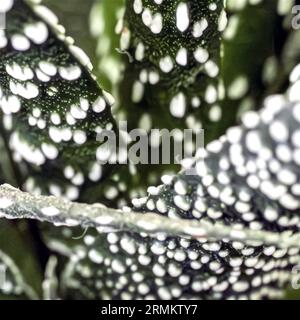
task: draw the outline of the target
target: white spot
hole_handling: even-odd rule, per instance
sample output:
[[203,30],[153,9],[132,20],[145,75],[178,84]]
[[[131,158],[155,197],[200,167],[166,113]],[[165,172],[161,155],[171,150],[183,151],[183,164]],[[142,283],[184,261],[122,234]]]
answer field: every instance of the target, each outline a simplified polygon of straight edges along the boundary
[[99,164],[95,163],[92,167],[89,173],[89,179],[94,182],[96,182],[100,180],[102,176],[102,166]]
[[73,135],[73,139],[76,144],[81,145],[85,143],[87,139],[86,134],[85,132],[80,130],[76,130]]
[[163,267],[159,264],[155,264],[152,269],[153,272],[155,276],[159,277],[163,277],[164,276],[166,272]]
[[195,59],[200,63],[204,63],[208,60],[209,56],[209,54],[207,50],[203,48],[199,47],[195,50],[194,55]]
[[232,82],[228,89],[228,96],[232,99],[236,100],[241,98],[247,93],[249,86],[247,78],[244,76],[239,76]]
[[134,12],[137,14],[141,14],[143,10],[143,5],[142,0],[134,0],[133,5]]
[[132,97],[131,97],[133,102],[135,103],[139,103],[142,99],[144,94],[144,85],[139,81],[135,81],[133,85],[132,92]]
[[4,96],[0,101],[0,107],[1,107],[4,114],[8,115],[10,114],[19,112],[21,108],[21,103],[19,99],[15,96],[10,96],[6,98]]
[[221,14],[218,21],[218,31],[222,32],[226,29],[228,21],[227,16],[227,14],[225,10],[222,10]]
[[74,105],[72,105],[71,108],[70,112],[73,118],[78,119],[85,119],[87,115],[88,114],[84,111],[78,106]]
[[184,32],[189,26],[190,22],[189,15],[189,11],[187,3],[182,2],[177,6],[176,15],[176,24],[178,29],[182,32]]
[[142,16],[142,20],[144,24],[148,27],[150,27],[152,22],[152,13],[151,13],[150,9],[147,8],[143,11]]
[[206,90],[205,95],[205,99],[207,103],[212,104],[216,102],[218,97],[218,94],[216,89],[213,85],[209,85]]
[[10,199],[4,198],[0,198],[0,209],[6,209],[13,205],[13,203]]
[[8,43],[8,39],[7,39],[3,30],[0,30],[0,49],[3,48],[5,48],[6,47]]
[[300,80],[300,64],[298,64],[292,71],[290,74],[290,82],[293,83],[299,80]]
[[163,22],[162,15],[160,13],[156,13],[153,17],[150,27],[151,31],[155,34],[159,34],[161,31],[163,27]]
[[123,51],[129,50],[128,49],[130,45],[130,41],[131,35],[130,31],[126,28],[124,28],[121,34],[120,41],[120,49]]
[[111,266],[113,270],[114,271],[120,274],[123,274],[126,270],[125,266],[118,260],[114,259],[116,260],[113,260]]
[[149,74],[149,83],[153,85],[157,84],[159,81],[159,75],[158,73],[154,71],[150,71]]
[[215,62],[211,60],[210,60],[206,62],[204,67],[209,77],[214,78],[219,74],[219,68]]
[[40,81],[44,82],[48,82],[52,79],[49,76],[44,73],[39,69],[38,69],[34,72],[36,72],[36,75]]
[[59,73],[62,78],[66,80],[71,81],[78,79],[81,75],[81,69],[80,67],[75,65],[76,66],[64,67],[60,67],[59,69]]
[[60,210],[55,207],[46,207],[42,209],[41,210],[42,214],[43,214],[50,217],[59,215],[60,214]]
[[265,209],[264,213],[263,213],[265,218],[269,221],[273,221],[272,222],[277,220],[278,216],[278,214],[277,210],[274,209],[270,207],[269,207]]
[[177,53],[176,58],[176,62],[180,65],[184,66],[187,65],[187,49],[185,48],[181,48]]
[[20,34],[16,34],[12,36],[11,41],[12,45],[15,50],[21,51],[25,51],[29,49],[30,47],[30,43],[27,37],[24,36]]
[[50,118],[52,123],[55,125],[59,125],[61,123],[61,119],[58,113],[53,113]]
[[96,218],[95,217],[95,222],[101,225],[107,225],[111,223],[112,223],[113,219],[113,217],[109,216],[100,216]]
[[92,69],[92,65],[90,60],[86,53],[80,48],[76,46],[72,45],[73,46],[69,46],[69,48],[71,52],[79,61],[79,62],[90,70]]
[[106,107],[106,103],[104,98],[102,97],[98,97],[96,101],[93,103],[92,107],[94,112],[99,113],[103,112],[104,111]]
[[186,98],[184,94],[182,93],[180,93],[174,97],[173,98],[170,103],[170,111],[173,116],[177,118],[181,118],[184,117],[186,110]]
[[46,61],[43,61],[39,62],[39,67],[43,72],[44,73],[47,75],[52,77],[53,76],[57,73],[57,68],[51,63]]
[[270,125],[269,130],[269,132],[272,138],[276,141],[281,142],[285,142],[287,141],[289,137],[289,133],[288,129],[284,123],[279,121],[275,121]]
[[125,237],[121,239],[120,244],[121,248],[130,255],[134,255],[136,252],[136,248],[134,244],[134,241],[128,238]]
[[103,256],[97,251],[95,249],[91,249],[88,254],[89,257],[91,261],[97,264],[102,264],[104,260]]
[[47,40],[48,36],[48,29],[45,23],[41,22],[36,22],[38,23],[31,24],[27,24],[24,29],[24,32],[26,36],[34,42],[34,43],[39,45],[43,43]]
[[1,3],[0,12],[5,12],[9,11],[12,7],[14,3],[14,1],[12,0],[1,0]]
[[242,121],[245,127],[251,129],[253,129],[257,127],[259,123],[259,116],[256,112],[252,111],[250,111],[246,113],[242,116]]
[[243,282],[242,281],[238,282],[237,281],[234,285],[233,283],[233,290],[237,292],[242,292],[246,291],[249,287],[249,284],[247,282]]
[[138,61],[142,61],[144,57],[145,49],[145,48],[142,42],[139,42],[136,48],[135,55],[135,59]]
[[56,159],[58,155],[58,151],[56,147],[55,146],[44,143],[43,143],[41,147],[43,152],[48,159],[52,160]]
[[159,63],[160,67],[163,72],[168,73],[173,69],[173,62],[170,56],[165,56],[167,57],[162,58]]
[[62,136],[60,130],[54,127],[50,127],[49,130],[49,136],[53,142],[54,141],[56,143],[60,143],[62,140]]
[[204,31],[207,29],[208,25],[208,23],[206,19],[204,17],[201,21],[197,22],[193,25],[193,36],[196,38],[198,38],[202,36]]
[[11,64],[13,65],[6,65],[6,70],[9,75],[18,80],[24,81],[29,80],[31,80],[34,76],[34,75],[31,69],[28,67],[20,68],[22,67],[15,63]]
[[53,26],[55,26],[57,25],[59,21],[56,15],[50,10],[46,7],[41,5],[33,6],[35,12],[44,20]]

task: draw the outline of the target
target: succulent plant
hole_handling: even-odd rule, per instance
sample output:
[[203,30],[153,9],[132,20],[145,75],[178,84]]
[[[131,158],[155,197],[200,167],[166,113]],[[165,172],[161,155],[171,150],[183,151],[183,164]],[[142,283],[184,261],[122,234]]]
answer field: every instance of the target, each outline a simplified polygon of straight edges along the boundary
[[[91,37],[78,37],[79,42],[90,53],[91,59],[74,42],[53,12],[36,0],[3,0],[0,11],[6,18],[6,25],[0,34],[0,266],[6,272],[6,280],[0,288],[0,298],[21,299],[269,299],[283,298],[293,278],[292,268],[300,264],[300,143],[300,57],[296,43],[300,32],[291,28],[292,8],[298,1],[185,0],[117,0],[112,5],[102,0],[85,2],[85,11],[91,10],[90,21]],[[151,165],[129,159],[123,164],[107,161],[117,157],[117,150],[108,150],[99,136],[107,130],[122,140],[124,133],[120,127],[120,120],[127,120],[128,129],[145,129],[147,138],[155,144],[151,129],[178,130],[175,139],[180,140],[185,129],[205,130],[205,146],[195,148],[194,156],[175,164]],[[46,0],[54,8],[57,3]],[[93,71],[91,60],[97,65]],[[127,147],[134,141],[126,140]]]

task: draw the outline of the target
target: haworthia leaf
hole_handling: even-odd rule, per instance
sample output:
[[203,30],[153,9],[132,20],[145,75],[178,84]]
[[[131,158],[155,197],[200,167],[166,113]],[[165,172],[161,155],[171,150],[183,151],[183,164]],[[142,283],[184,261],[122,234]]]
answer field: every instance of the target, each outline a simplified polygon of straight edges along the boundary
[[82,50],[75,46],[72,39],[65,36],[63,27],[58,24],[56,16],[45,7],[30,1],[16,0],[9,1],[6,10],[6,29],[0,31],[0,53],[1,57],[0,68],[2,76],[0,82],[0,104],[1,116],[15,161],[19,163],[26,176],[25,186],[26,190],[49,194],[62,195],[72,199],[79,198],[84,187],[90,186],[100,181],[108,173],[108,168],[100,165],[97,160],[101,158],[99,150],[100,143],[96,141],[96,135],[103,129],[114,129],[115,124],[110,112],[111,98],[108,94],[100,89],[89,70],[90,66],[89,60]]
[[[193,219],[215,223],[219,221],[232,228],[232,234],[238,238],[234,241],[227,237],[214,241],[200,233],[197,240],[184,237],[171,236],[162,230],[160,234],[150,235],[154,222],[147,224],[148,232],[136,233],[123,231],[110,233],[110,227],[116,217],[112,215],[100,215],[91,225],[82,214],[82,209],[70,207],[73,220],[67,221],[68,217],[60,211],[69,208],[58,207],[53,198],[53,206],[39,209],[35,212],[35,217],[44,220],[52,220],[55,224],[93,226],[102,223],[98,236],[90,234],[84,237],[85,245],[74,248],[64,274],[63,284],[66,297],[111,298],[131,299],[135,298],[170,299],[187,298],[220,299],[250,298],[255,299],[281,297],[291,278],[291,268],[299,263],[299,247],[291,244],[288,248],[280,248],[280,244],[267,245],[264,241],[246,241],[245,229],[256,231],[270,231],[280,234],[286,232],[287,239],[299,230],[299,218],[297,214],[300,204],[298,185],[299,177],[298,131],[300,119],[299,112],[299,75],[288,91],[287,98],[283,96],[272,96],[267,99],[264,107],[259,113],[251,112],[244,115],[242,125],[228,130],[225,136],[207,146],[204,166],[201,157],[196,163],[193,171],[185,169],[181,174],[175,177],[163,177],[164,185],[150,188],[148,197],[144,199],[134,200],[135,210],[148,212],[152,211],[169,217],[171,223],[172,219]],[[31,212],[26,213],[26,205],[19,213],[16,206],[4,194],[1,203],[3,210],[9,216],[32,216]],[[286,152],[277,152],[284,147]],[[89,220],[94,216],[89,213]]]
[[[114,30],[120,32],[119,57],[123,52],[123,64],[125,68],[121,83],[117,82],[118,91],[115,115],[118,120],[127,120],[128,130],[139,128],[145,129],[150,135],[150,129],[167,129],[171,131],[176,128],[182,130],[187,128],[196,131],[202,127],[202,120],[206,130],[212,123],[208,119],[209,109],[219,110],[218,106],[213,103],[207,104],[204,96],[209,96],[216,102],[217,96],[220,50],[220,32],[219,28],[224,22],[223,1],[209,1],[200,3],[171,0],[157,3],[152,1],[126,1],[126,10],[124,19],[120,19]],[[159,177],[166,172],[176,172],[179,166],[174,163],[168,165],[139,165],[121,169],[115,176],[121,188],[112,186],[110,189],[118,190],[119,206],[127,202],[131,197],[144,196],[147,185],[159,183]],[[111,37],[112,30],[110,19],[100,36],[99,44],[103,44],[98,50],[105,50],[105,44],[106,35],[110,29],[110,45],[115,42],[115,37]],[[101,65],[109,69],[108,77],[113,76],[117,64],[112,65],[110,59],[116,55],[111,53],[108,59],[102,59]],[[99,7],[103,16],[108,10],[103,2]],[[181,23],[187,23],[186,30],[182,30]],[[122,188],[126,184],[126,193]],[[175,139],[181,139],[179,134]],[[159,140],[154,137],[151,141]],[[213,131],[214,124],[210,127]]]
[[[172,128],[176,127],[183,128],[192,123],[193,129],[196,125],[208,128],[211,121],[209,111],[217,102],[218,96],[217,92],[218,82],[216,78],[219,73],[220,41],[220,31],[226,21],[223,10],[223,1],[206,1],[198,2],[192,1],[166,0],[158,2],[134,0],[136,1],[127,1],[124,27],[121,36],[121,49],[129,54],[128,74],[125,79],[124,86],[128,89],[123,91],[128,97],[124,100],[132,103],[128,112],[134,108],[138,111],[131,121],[137,124],[143,116],[148,114],[153,127],[158,128]],[[186,125],[185,119],[190,119]],[[138,109],[134,104],[140,105]]]
[[[0,188],[0,216],[7,218],[29,218],[50,222],[56,226],[68,226],[62,230],[50,227],[54,233],[46,240],[50,248],[69,260],[57,283],[56,274],[56,258],[50,257],[43,286],[45,298],[84,298],[131,299],[135,298],[160,299],[194,298],[207,299],[256,299],[281,297],[284,289],[291,280],[291,268],[300,262],[298,242],[300,221],[298,215],[300,203],[299,178],[299,85],[300,74],[298,65],[289,76],[292,84],[285,96],[269,97],[260,113],[251,112],[244,115],[241,126],[230,129],[224,136],[208,145],[206,150],[198,150],[196,160],[183,162],[183,171],[175,176],[163,176],[163,186],[148,188],[148,197],[133,200],[134,211],[154,213],[141,214],[130,212],[129,208],[118,211],[98,205],[88,206],[55,198],[36,197],[5,186]],[[20,165],[21,172],[32,176],[26,184],[27,190],[95,201],[104,193],[106,199],[114,202],[122,191],[128,199],[137,190],[128,190],[128,186],[137,178],[148,184],[145,172],[138,176],[131,172],[131,180],[127,181],[129,175],[126,166],[109,180],[110,187],[96,184],[103,176],[96,160],[101,157],[95,135],[104,128],[114,128],[114,123],[108,109],[109,99],[98,87],[82,60],[82,53],[76,58],[78,51],[62,33],[62,28],[45,8],[35,5],[36,1],[6,0],[7,28],[0,33],[0,55],[4,57],[0,63],[0,73],[4,75],[0,80],[0,112],[15,159]],[[222,2],[199,3],[167,0],[151,2],[127,1],[127,21],[122,33],[121,48],[134,63],[126,77],[130,103],[123,106],[139,106],[143,110],[130,117],[130,126],[147,122],[154,126],[172,128],[175,124],[182,128],[185,120],[190,127],[198,126],[190,112],[193,108],[194,94],[201,98],[202,106],[191,113],[199,114],[207,129],[216,130],[209,122],[219,122],[221,115],[218,81],[210,72],[218,68],[220,31],[225,19],[221,12]],[[1,252],[0,259],[9,269],[8,280],[4,288],[6,295],[36,297],[24,281],[11,258]],[[215,64],[185,65],[185,48],[197,61],[194,44],[199,37],[203,41],[198,49],[206,49]],[[253,5],[264,6],[266,1],[227,1],[227,8],[234,11],[247,10]],[[153,101],[166,111],[161,118],[145,113],[144,109],[153,108]],[[91,228],[79,236],[85,240],[72,241],[74,227]],[[157,72],[161,88],[150,82],[151,71]],[[278,1],[278,12],[287,11],[283,1]],[[207,11],[209,13],[208,26],[202,30]],[[228,79],[235,79],[235,72],[229,68]],[[141,61],[137,58],[141,52],[140,42],[144,47]],[[105,178],[110,171],[106,166],[103,170]],[[262,54],[259,69],[266,56]],[[165,22],[170,33],[165,35]],[[126,184],[122,178],[122,174],[126,175]]]
[[85,237],[86,247],[79,247],[75,250],[65,271],[66,275],[62,282],[64,293],[67,297],[83,298],[120,299],[126,300],[133,299],[247,299],[281,298],[284,293],[283,289],[288,285],[291,278],[291,268],[299,263],[299,249],[282,250],[272,246],[264,247],[260,245],[246,246],[241,242],[220,241],[215,242],[204,239],[200,242],[177,238],[167,237],[162,234],[155,239],[142,235],[122,233]]

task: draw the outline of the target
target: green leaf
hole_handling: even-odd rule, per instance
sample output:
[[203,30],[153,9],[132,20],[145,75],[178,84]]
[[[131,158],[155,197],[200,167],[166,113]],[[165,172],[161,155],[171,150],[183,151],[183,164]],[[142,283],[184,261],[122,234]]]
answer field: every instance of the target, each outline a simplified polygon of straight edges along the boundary
[[118,24],[120,24],[124,14],[124,0],[116,0],[108,1],[96,0],[93,6],[90,15],[90,30],[92,35],[96,41],[97,46],[95,50],[97,62],[95,64],[96,67],[94,71],[99,81],[105,89],[117,96],[117,86],[121,79],[123,65],[122,60],[122,56],[118,50],[119,46],[119,36],[116,31]]
[[[74,38],[77,45],[84,50],[89,57],[93,65],[96,66],[97,65],[97,61],[95,53],[96,51],[96,44],[94,40],[89,31],[89,15],[95,1],[93,0],[87,0],[83,1],[79,0],[66,1],[48,0],[43,0],[43,4],[46,6],[56,14],[60,21],[62,21],[68,35]],[[92,72],[96,73],[97,69]],[[103,86],[102,82],[99,83]]]
[[[1,243],[0,258],[1,274],[0,295],[0,299],[10,300],[11,299],[38,299],[37,292],[40,292],[41,278],[39,267],[37,266],[29,246],[23,243],[24,240],[8,222],[1,221],[0,225],[1,233]],[[23,227],[25,224],[23,221]]]
[[[108,76],[113,75],[119,63],[120,53],[123,53],[122,66],[119,70],[122,80],[119,84],[119,79],[113,87],[118,87],[117,95],[117,103],[114,113],[117,120],[126,120],[128,125],[128,131],[138,128],[146,129],[150,140],[150,129],[167,129],[171,131],[176,128],[182,130],[188,128],[196,131],[203,127],[209,131],[214,130],[215,124],[209,120],[210,110],[220,110],[216,104],[220,55],[220,33],[218,29],[224,21],[223,1],[209,1],[198,3],[193,2],[165,1],[159,4],[148,1],[127,1],[124,19],[120,18],[116,26],[115,19],[111,19],[112,14],[106,16],[109,11],[103,1],[99,6],[104,17],[104,21],[108,20],[99,36],[99,48],[100,52],[106,48],[105,43],[110,43],[109,58],[105,58],[105,52],[101,63],[105,68],[110,68]],[[110,184],[110,190],[118,182],[119,203],[125,205],[131,197],[144,196],[148,184],[159,184],[159,177],[165,173],[176,172],[179,167],[176,162],[169,165],[136,165],[130,164],[130,170],[124,166],[115,172],[114,180]],[[187,29],[181,31],[176,25],[181,16],[176,17],[177,7],[184,9],[187,4],[189,18]],[[115,30],[120,33],[119,55],[112,53],[113,46],[117,46],[114,33]],[[212,93],[214,103],[205,103],[205,95]],[[109,63],[109,59],[114,59],[114,67]],[[170,71],[163,66],[170,64]],[[118,2],[114,2],[113,9],[118,6]],[[152,25],[148,24],[147,19],[151,19]],[[201,61],[201,53],[205,55]],[[106,40],[109,34],[110,41]],[[115,16],[119,11],[115,10]],[[114,201],[111,205],[116,206]]]
[[[263,80],[263,72],[266,61],[275,54],[274,48],[276,39],[275,28],[278,24],[277,17],[277,5],[276,1],[261,1],[254,5],[249,3],[237,9],[237,2],[228,0],[226,9],[228,20],[227,26],[223,34],[222,41],[223,52],[222,57],[222,80],[224,88],[224,98],[221,103],[223,114],[224,115],[218,126],[216,133],[223,134],[228,127],[236,124],[238,118],[244,111],[260,107],[266,89]],[[215,139],[219,136],[214,134],[213,138]]]
[[91,65],[89,60],[82,50],[74,46],[72,38],[65,36],[63,27],[59,25],[54,14],[45,7],[29,1],[15,0],[11,9],[7,13],[7,25],[5,30],[1,31],[0,70],[3,75],[0,83],[1,101],[0,115],[7,133],[5,138],[9,143],[15,161],[19,163],[23,176],[27,178],[24,182],[24,188],[33,192],[59,195],[74,199],[80,198],[83,189],[97,184],[111,169],[107,166],[102,166],[98,163],[96,155],[100,145],[96,138],[98,132],[105,128],[115,130],[115,124],[110,111],[112,100],[109,94],[100,89],[90,71]]
[[[126,66],[116,113],[117,119],[128,119],[130,128],[205,128],[207,141],[219,136],[228,126],[235,123],[236,116],[245,106],[258,107],[266,92],[285,92],[289,78],[293,82],[286,95],[268,97],[261,111],[246,113],[242,118],[242,125],[229,129],[226,134],[208,145],[205,151],[199,149],[194,162],[185,161],[179,174],[162,176],[162,186],[148,188],[148,196],[138,199],[144,193],[146,184],[157,184],[163,170],[174,170],[174,166],[126,166],[118,167],[100,166],[97,162],[102,156],[95,134],[106,128],[117,130],[110,109],[110,96],[100,89],[89,69],[89,60],[73,43],[51,13],[31,0],[13,0],[13,8],[8,8],[6,29],[0,33],[0,118],[6,131],[0,150],[7,150],[8,141],[12,152],[0,165],[6,180],[13,181],[15,168],[12,159],[17,162],[22,177],[26,177],[25,189],[35,193],[53,194],[57,197],[38,197],[4,186],[0,187],[0,216],[9,219],[33,219],[41,221],[46,243],[51,251],[42,285],[44,298],[125,299],[224,299],[258,299],[282,297],[292,277],[291,268],[300,263],[299,246],[299,121],[299,74],[297,46],[297,32],[284,31],[277,14],[289,16],[281,2],[226,1],[229,24],[223,40],[223,54],[220,61],[221,31],[225,24],[223,1],[191,1],[165,0],[161,3],[144,0],[127,1],[124,25],[118,24],[121,31],[121,48]],[[0,261],[8,267],[8,283],[4,288],[6,296],[36,298],[31,286],[41,295],[40,275],[32,276],[39,269],[32,246],[37,244],[28,235],[29,231],[22,222],[14,226],[5,223],[0,236],[1,246]],[[93,16],[99,8],[105,20],[115,12],[113,19],[100,30],[99,48],[103,60],[99,78],[109,88],[117,88],[118,79],[107,75],[112,48],[116,45],[116,36],[112,37],[112,28],[119,16],[117,3],[110,7],[100,3],[94,8]],[[88,205],[66,201],[57,196],[89,202],[101,201],[113,207],[121,206],[133,200],[134,209],[113,210],[98,204]],[[18,240],[22,252],[14,252],[10,242],[2,244],[2,238]],[[227,37],[231,24],[237,18],[234,37]],[[114,67],[120,64],[117,54],[112,54]],[[272,73],[267,65],[283,66]],[[269,39],[274,37],[275,53]],[[106,52],[103,44],[111,40]],[[40,264],[44,267],[46,258]]]
[[123,106],[123,112],[129,114],[134,111],[134,117],[129,117],[131,126],[135,127],[144,116],[148,115],[153,128],[187,128],[186,119],[193,119],[201,126],[208,129],[212,119],[209,118],[209,111],[216,104],[218,97],[217,93],[220,53],[220,30],[224,21],[223,1],[204,1],[200,2],[167,0],[159,4],[148,1],[142,1],[127,1],[124,26],[121,36],[121,49],[130,56],[124,79],[124,85],[121,89],[124,95]]
[[[10,189],[3,191],[1,205],[6,215],[11,218],[30,217],[60,225],[90,227],[82,244],[68,246],[69,251],[60,245],[56,245],[69,259],[61,279],[63,297],[99,299],[160,299],[196,298],[201,299],[250,299],[281,298],[292,277],[291,268],[300,263],[298,240],[294,237],[299,237],[299,219],[298,214],[300,203],[298,186],[300,161],[296,138],[299,133],[300,110],[297,102],[299,98],[298,88],[300,79],[299,74],[285,96],[270,96],[259,113],[251,111],[244,115],[241,126],[229,129],[225,135],[207,146],[204,161],[199,152],[195,163],[183,168],[175,177],[163,176],[163,185],[149,188],[149,197],[133,200],[134,210],[140,213],[140,219],[128,212],[112,211],[99,205],[87,207],[78,204],[62,203],[56,198],[40,199],[27,195],[18,195],[18,191]],[[180,225],[189,236],[175,236],[158,225],[167,221],[150,216],[148,221],[142,218],[150,212],[168,217],[168,225]],[[294,161],[286,161],[286,153],[276,152],[284,143]],[[202,227],[194,225],[185,226],[186,220],[197,220],[203,223]],[[265,235],[248,240],[249,231]],[[214,237],[207,235],[208,226],[216,229]],[[226,236],[221,234],[221,230],[229,227],[231,231]],[[69,240],[74,234],[69,230],[64,236]],[[19,205],[10,201],[14,198],[19,198]],[[137,227],[145,228],[143,232],[135,231]]]

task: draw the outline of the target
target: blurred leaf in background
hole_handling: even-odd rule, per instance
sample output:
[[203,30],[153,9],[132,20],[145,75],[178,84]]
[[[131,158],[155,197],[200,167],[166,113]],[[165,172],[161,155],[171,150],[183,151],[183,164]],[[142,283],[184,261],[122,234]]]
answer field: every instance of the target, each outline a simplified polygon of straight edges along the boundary
[[67,34],[75,39],[76,44],[84,50],[92,61],[93,65],[97,65],[96,48],[97,45],[92,36],[90,32],[89,25],[89,16],[92,8],[95,2],[94,0],[73,0],[69,1],[53,0],[43,0],[43,4],[44,4],[48,7],[56,14],[60,21],[66,29]]

